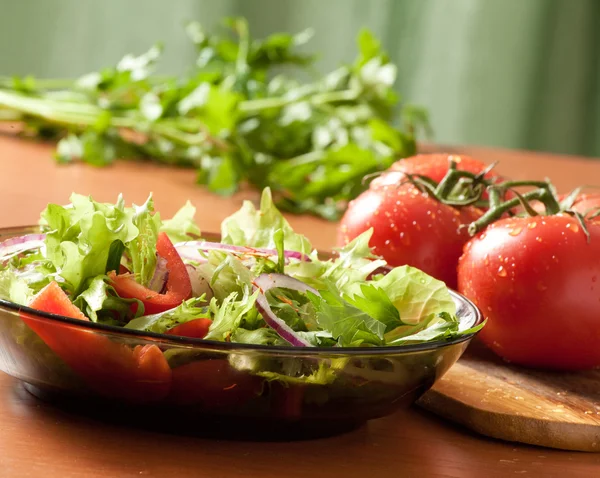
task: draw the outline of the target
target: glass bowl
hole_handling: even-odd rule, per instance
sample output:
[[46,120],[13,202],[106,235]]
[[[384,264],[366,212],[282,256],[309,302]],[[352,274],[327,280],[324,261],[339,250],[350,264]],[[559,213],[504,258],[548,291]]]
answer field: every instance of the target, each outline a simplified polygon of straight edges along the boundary
[[[231,423],[240,430],[242,424],[251,424],[250,429],[265,431],[304,429],[335,430],[387,415],[414,402],[461,357],[474,334],[449,341],[379,348],[297,348],[227,343],[141,332],[48,314],[9,302],[0,300],[0,369],[23,382],[26,389],[38,397],[79,408],[108,411],[122,408],[136,414],[173,423],[188,424],[193,421]],[[481,314],[469,300],[455,292],[451,292],[462,328],[467,329],[481,322]],[[168,368],[157,366],[149,352],[146,362],[147,370],[157,370],[142,377],[127,363],[126,354],[143,354],[150,349],[162,352],[167,360]],[[0,240],[38,230],[33,228],[0,229]],[[27,324],[38,330],[43,327],[45,337],[54,337],[53,343],[45,343]]]

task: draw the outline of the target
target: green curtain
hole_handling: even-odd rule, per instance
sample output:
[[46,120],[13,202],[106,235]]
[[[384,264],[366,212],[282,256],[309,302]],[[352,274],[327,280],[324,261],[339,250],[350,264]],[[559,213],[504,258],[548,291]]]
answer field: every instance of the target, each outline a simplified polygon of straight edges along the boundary
[[310,26],[317,32],[309,47],[320,52],[319,69],[325,71],[354,57],[356,33],[364,25],[381,38],[399,69],[398,90],[406,101],[424,105],[430,111],[436,142],[447,144],[477,144],[600,156],[600,135],[595,134],[600,125],[600,28],[600,2],[592,0],[132,0],[0,0],[0,74],[31,74],[50,77],[74,76],[115,63],[125,53],[142,51],[159,39],[166,44],[164,71],[178,72],[193,59],[193,52],[181,27],[188,20],[199,20],[207,26],[215,25],[222,16],[241,15],[248,17],[254,33],[262,36],[274,31],[298,31]]

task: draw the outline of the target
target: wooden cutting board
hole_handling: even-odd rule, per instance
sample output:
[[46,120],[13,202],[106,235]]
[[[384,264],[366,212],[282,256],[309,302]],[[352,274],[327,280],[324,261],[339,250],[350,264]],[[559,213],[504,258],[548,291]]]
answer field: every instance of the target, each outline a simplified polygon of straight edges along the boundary
[[567,450],[600,452],[600,370],[575,373],[561,373],[530,370],[507,364],[497,357],[475,340],[465,354],[430,391],[417,402],[420,406],[481,434],[499,439]]

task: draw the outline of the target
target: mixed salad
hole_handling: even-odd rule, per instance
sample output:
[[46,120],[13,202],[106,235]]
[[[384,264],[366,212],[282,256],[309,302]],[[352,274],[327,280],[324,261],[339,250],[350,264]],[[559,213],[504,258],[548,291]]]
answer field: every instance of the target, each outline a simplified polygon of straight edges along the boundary
[[36,299],[52,285],[55,294],[63,294],[85,320],[147,332],[163,333],[223,342],[303,347],[360,347],[390,346],[455,338],[476,331],[462,328],[455,314],[455,304],[445,284],[417,269],[407,266],[390,268],[384,260],[374,255],[368,245],[372,231],[364,232],[330,258],[320,257],[307,238],[295,232],[273,203],[270,190],[264,189],[259,210],[250,202],[245,202],[240,210],[221,223],[221,242],[206,242],[194,220],[196,209],[189,201],[170,220],[164,220],[154,211],[152,195],[141,206],[126,207],[122,196],[114,204],[100,203],[87,196],[73,194],[69,205],[49,204],[41,214],[41,232],[7,240],[0,245],[0,298],[36,308]]

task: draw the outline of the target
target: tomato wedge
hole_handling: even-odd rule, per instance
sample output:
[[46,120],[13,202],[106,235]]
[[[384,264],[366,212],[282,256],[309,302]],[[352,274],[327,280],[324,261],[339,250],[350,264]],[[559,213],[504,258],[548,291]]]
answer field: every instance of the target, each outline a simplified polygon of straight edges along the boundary
[[[127,399],[137,402],[147,402],[160,400],[168,394],[171,381],[171,369],[160,349],[155,345],[139,345],[132,349],[126,345],[112,341],[100,332],[82,329],[76,326],[33,316],[22,312],[21,316],[24,322],[66,363],[84,380],[89,387],[102,395]],[[34,309],[84,321],[90,321],[72,302],[56,282],[52,282],[35,297],[30,306]]]
[[108,274],[112,285],[120,297],[139,299],[144,305],[146,315],[159,313],[176,307],[191,296],[192,288],[188,272],[179,254],[165,232],[158,235],[156,248],[158,255],[166,260],[166,265],[168,272],[168,276],[165,293],[156,292],[136,282],[133,276],[129,274],[117,274],[113,271]]
[[185,337],[198,338],[202,339],[207,335],[209,328],[212,323],[212,320],[205,318],[199,318],[179,325],[168,330],[165,334],[172,335],[176,335]]

